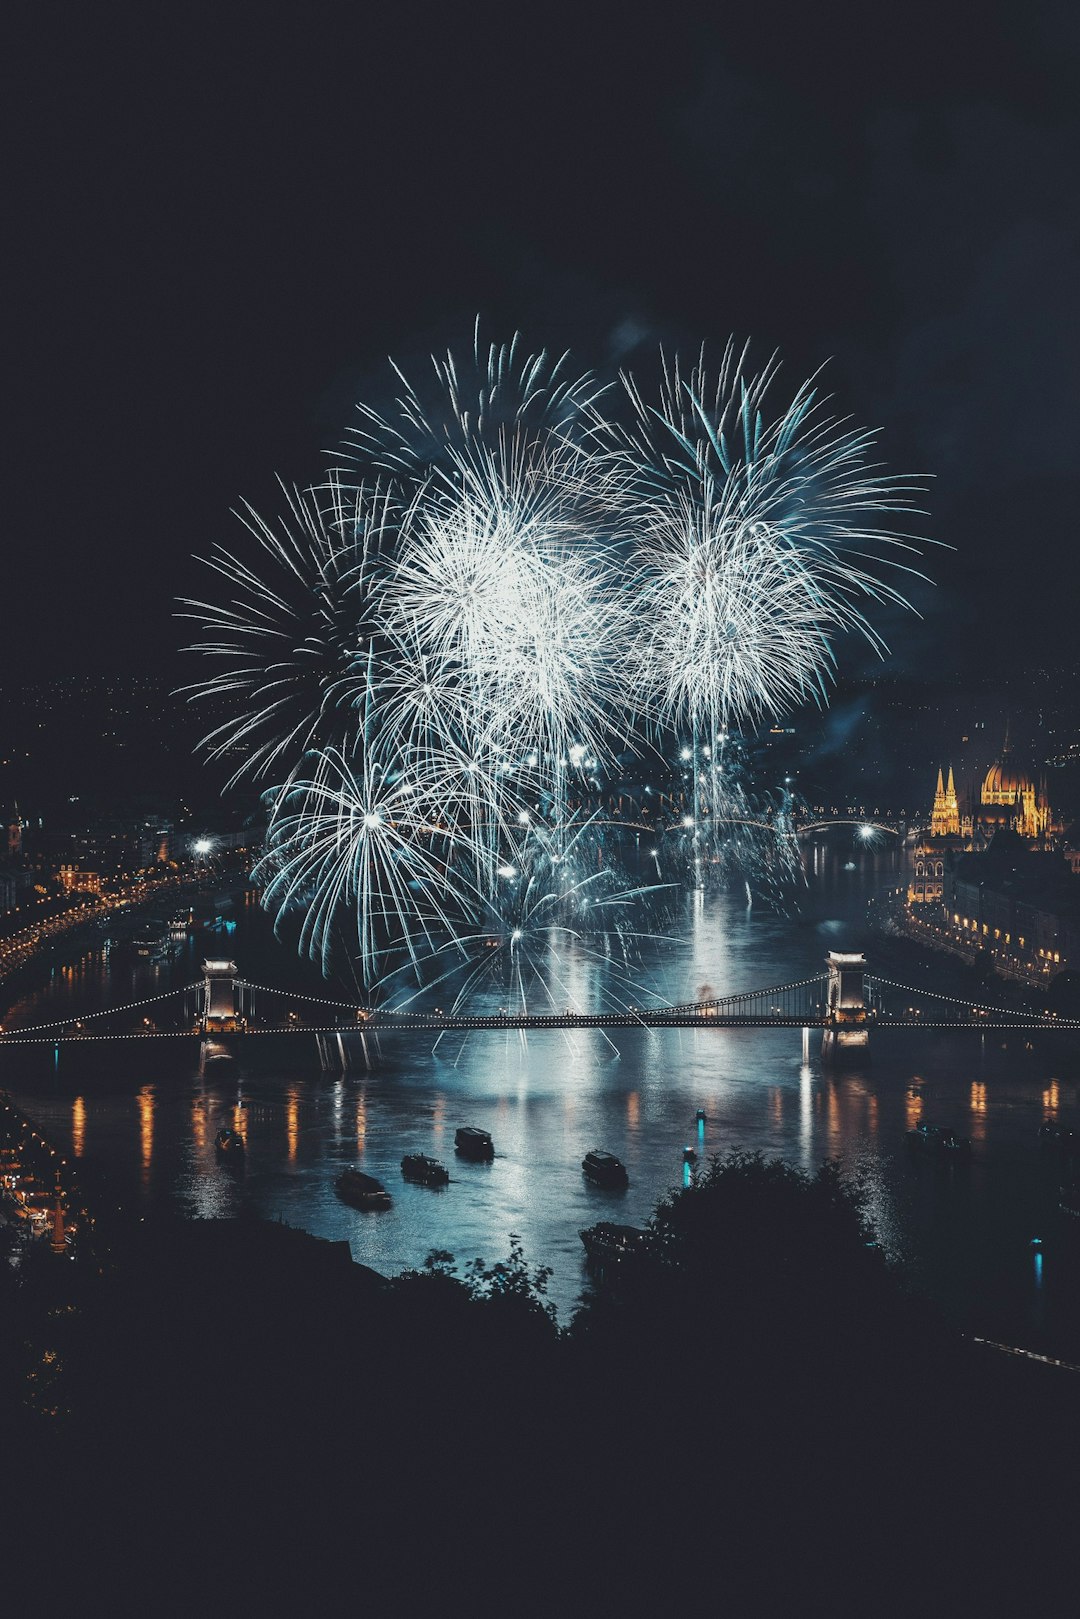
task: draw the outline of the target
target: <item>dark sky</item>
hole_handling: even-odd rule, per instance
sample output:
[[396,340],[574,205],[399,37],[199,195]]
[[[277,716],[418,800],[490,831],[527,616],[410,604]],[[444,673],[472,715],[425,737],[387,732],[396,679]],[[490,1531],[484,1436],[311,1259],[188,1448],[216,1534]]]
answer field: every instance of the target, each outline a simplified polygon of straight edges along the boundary
[[1070,4],[931,5],[465,6],[150,6],[24,5],[8,38],[8,408],[2,676],[64,668],[173,668],[172,598],[198,581],[189,555],[234,532],[227,508],[241,495],[272,509],[274,474],[309,481],[341,438],[358,396],[386,397],[388,353],[412,364],[430,348],[467,342],[476,311],[494,335],[521,327],[532,345],[574,349],[582,368],[626,361],[648,372],[657,342],[720,345],[731,331],[782,351],[791,380],[824,362],[841,409],[880,427],[891,464],[933,474],[931,532],[958,549],[933,559],[942,588],[892,637],[900,667],[930,664],[944,645],[961,664],[1074,652],[1078,532],[1080,13]]

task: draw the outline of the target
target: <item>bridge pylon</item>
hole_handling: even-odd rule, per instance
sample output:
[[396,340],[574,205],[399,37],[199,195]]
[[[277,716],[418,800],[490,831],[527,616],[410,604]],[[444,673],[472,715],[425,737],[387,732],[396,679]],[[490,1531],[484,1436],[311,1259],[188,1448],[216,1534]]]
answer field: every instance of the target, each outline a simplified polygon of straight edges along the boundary
[[869,1009],[865,1003],[863,982],[866,966],[865,954],[860,953],[829,952],[825,960],[828,968],[826,1022],[822,1038],[822,1060],[828,1064],[863,1063],[869,1061]]
[[238,1004],[238,970],[234,961],[223,959],[208,959],[203,962],[203,980],[200,996],[200,1016],[201,1030],[204,1035],[218,1035],[238,1032],[242,1023],[241,1010]]

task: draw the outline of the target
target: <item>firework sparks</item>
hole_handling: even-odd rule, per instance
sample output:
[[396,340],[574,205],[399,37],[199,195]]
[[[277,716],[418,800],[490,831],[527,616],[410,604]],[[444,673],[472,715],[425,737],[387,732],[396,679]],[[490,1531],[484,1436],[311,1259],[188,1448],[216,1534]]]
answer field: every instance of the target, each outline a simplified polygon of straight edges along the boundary
[[270,524],[247,505],[237,514],[256,544],[255,560],[246,561],[217,545],[206,562],[230,592],[228,602],[183,601],[184,617],[200,620],[205,638],[188,649],[208,658],[217,671],[184,690],[190,701],[230,711],[204,738],[202,745],[210,757],[238,761],[229,785],[243,778],[281,780],[310,749],[338,745],[360,727],[375,623],[372,606],[385,535],[390,521],[390,495],[384,490],[345,492],[334,482],[325,491],[301,491],[283,486],[287,509],[278,524]]
[[[789,802],[763,800],[748,787],[736,737],[741,727],[810,699],[826,702],[838,636],[856,631],[882,650],[869,606],[903,602],[892,567],[910,572],[915,543],[888,525],[911,508],[912,488],[874,463],[874,436],[828,416],[812,378],[775,412],[776,361],[753,375],[730,344],[716,380],[665,363],[656,407],[625,377],[631,424],[619,431],[602,416],[609,401],[594,379],[513,343],[481,349],[478,334],[466,366],[438,359],[426,390],[405,379],[393,410],[362,409],[345,469],[316,491],[290,491],[280,524],[243,509],[254,557],[219,548],[208,558],[229,599],[184,605],[204,626],[197,650],[214,665],[188,698],[231,711],[203,741],[209,755],[236,761],[233,777],[267,782],[271,815],[267,852],[257,874],[279,923],[298,917],[300,946],[330,970],[343,917],[353,912],[364,983],[396,995],[459,973],[458,1001],[498,981],[524,1006],[527,990],[573,999],[564,964],[602,959],[613,987],[643,938],[656,935],[657,896],[670,873],[750,878],[759,892],[778,892],[800,870]],[[640,886],[617,876],[617,834],[597,811],[620,756],[657,760],[685,730],[693,793],[645,859],[656,880]]]

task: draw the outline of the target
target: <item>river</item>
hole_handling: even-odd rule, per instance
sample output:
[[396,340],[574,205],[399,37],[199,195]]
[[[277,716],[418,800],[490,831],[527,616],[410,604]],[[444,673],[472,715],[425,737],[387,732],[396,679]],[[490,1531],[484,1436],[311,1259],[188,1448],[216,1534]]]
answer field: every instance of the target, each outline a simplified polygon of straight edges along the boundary
[[[60,1147],[106,1181],[117,1197],[148,1212],[168,1206],[196,1217],[227,1216],[247,1209],[349,1244],[355,1259],[388,1274],[420,1263],[432,1248],[495,1261],[518,1234],[530,1262],[552,1266],[551,1293],[565,1322],[585,1281],[579,1230],[601,1218],[642,1223],[665,1188],[681,1183],[683,1148],[693,1144],[702,1160],[733,1145],[780,1155],[808,1169],[833,1156],[866,1175],[879,1239],[956,1323],[983,1336],[1080,1361],[1080,1240],[1057,1209],[1058,1163],[1038,1144],[1039,1123],[1050,1117],[1080,1127],[1080,1052],[1050,1040],[978,1032],[878,1031],[864,1072],[825,1070],[814,1037],[805,1062],[800,1031],[588,1031],[456,1036],[384,1036],[366,1067],[358,1050],[348,1072],[323,1072],[313,1038],[276,1036],[241,1042],[238,1064],[201,1072],[196,1040],[3,1051],[0,1081]],[[866,949],[872,972],[946,992],[969,984],[961,964],[870,932],[867,903],[899,879],[896,848],[855,851],[842,839],[808,851],[808,884],[797,919],[781,917],[737,894],[689,895],[672,937],[647,947],[644,983],[665,1000],[691,1001],[706,982],[720,995],[819,974],[827,949]],[[239,901],[232,933],[191,935],[171,961],[154,965],[118,948],[60,946],[3,1017],[7,1026],[81,1014],[192,981],[204,954],[229,954],[248,980],[326,993],[315,972],[276,941],[251,895]],[[974,1142],[968,1167],[928,1164],[906,1150],[906,1132],[920,1119],[952,1126]],[[572,950],[551,963],[560,1004],[599,1005],[606,968]],[[332,1182],[346,1163],[357,1163],[384,1181],[395,1199],[388,1213],[360,1214],[339,1202]],[[615,1152],[629,1168],[630,1186],[623,1194],[596,1190],[581,1176],[580,1159],[593,1146]],[[425,1151],[452,1166],[452,1184],[441,1192],[403,1183],[398,1162],[405,1151]],[[497,1148],[493,1164],[457,1162],[452,1136],[462,1122],[490,1129]],[[217,1162],[213,1137],[222,1124],[238,1124],[247,1138],[246,1168],[239,1174]],[[483,1009],[494,1010],[506,993],[492,988]]]

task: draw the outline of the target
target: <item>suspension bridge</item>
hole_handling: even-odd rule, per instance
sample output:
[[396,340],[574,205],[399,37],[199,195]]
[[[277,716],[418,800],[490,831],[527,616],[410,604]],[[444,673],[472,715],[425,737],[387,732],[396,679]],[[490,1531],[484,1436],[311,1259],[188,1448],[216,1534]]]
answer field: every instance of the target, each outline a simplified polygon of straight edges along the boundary
[[823,1056],[834,1060],[866,1053],[872,1032],[900,1029],[1055,1032],[1080,1031],[1080,1021],[1049,1013],[998,1007],[905,985],[868,973],[863,954],[829,952],[823,973],[790,983],[679,1004],[620,1006],[597,1010],[511,1007],[483,1013],[460,1006],[394,1010],[311,996],[245,980],[232,960],[206,960],[200,980],[152,997],[65,1019],[0,1030],[0,1046],[81,1044],[193,1038],[228,1041],[275,1035],[343,1036],[347,1034],[417,1033],[597,1029],[797,1029],[821,1031]]

